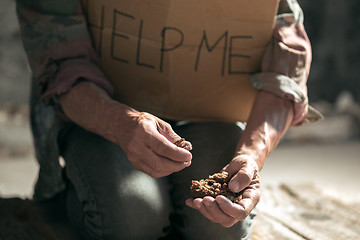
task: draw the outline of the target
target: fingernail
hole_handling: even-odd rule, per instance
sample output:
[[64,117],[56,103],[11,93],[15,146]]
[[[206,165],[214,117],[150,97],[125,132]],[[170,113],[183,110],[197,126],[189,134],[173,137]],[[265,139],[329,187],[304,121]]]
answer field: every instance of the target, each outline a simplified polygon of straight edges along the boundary
[[187,168],[188,167],[191,165],[191,161],[186,161],[188,162],[184,162],[184,164]]
[[201,203],[196,201],[195,200],[194,204],[197,209],[200,209],[201,207]]

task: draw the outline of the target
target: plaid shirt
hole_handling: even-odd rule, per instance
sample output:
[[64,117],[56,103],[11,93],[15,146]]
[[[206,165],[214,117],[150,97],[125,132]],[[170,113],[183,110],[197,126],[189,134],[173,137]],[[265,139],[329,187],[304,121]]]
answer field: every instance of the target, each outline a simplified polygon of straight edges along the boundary
[[[61,119],[56,110],[56,96],[67,92],[80,79],[85,79],[98,85],[112,95],[114,90],[99,66],[99,59],[92,45],[92,40],[87,27],[87,19],[79,0],[54,0],[50,1],[40,0],[17,0],[17,10],[24,46],[32,71],[31,125],[33,131],[36,156],[40,166],[39,176],[35,189],[34,200],[41,200],[48,199],[65,188],[65,184],[62,175],[62,168],[59,163],[59,153],[57,139],[61,123]],[[303,25],[303,13],[296,0],[280,0],[280,3],[272,38],[264,55],[260,73],[253,74],[251,82],[253,86],[258,89],[270,92],[276,95],[294,102],[295,115],[293,125],[301,124],[307,118],[313,118],[313,114],[308,114],[308,103],[306,83],[310,68],[311,58],[311,46]]]

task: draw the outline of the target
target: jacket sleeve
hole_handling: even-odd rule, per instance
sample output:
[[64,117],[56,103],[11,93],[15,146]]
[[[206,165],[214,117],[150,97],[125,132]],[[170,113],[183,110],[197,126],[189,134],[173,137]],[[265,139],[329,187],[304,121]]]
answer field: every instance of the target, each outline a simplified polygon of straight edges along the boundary
[[42,98],[45,104],[49,104],[53,96],[59,95],[69,91],[74,84],[79,80],[85,79],[94,83],[101,87],[111,95],[113,92],[113,88],[102,72],[99,66],[99,61],[95,51],[92,46],[92,42],[87,27],[87,22],[79,0],[55,0],[51,1],[37,0],[32,1],[24,0],[17,0],[17,10],[24,47],[27,54],[34,79],[37,81],[40,90],[39,94]]
[[[313,117],[315,110],[308,106],[307,86],[306,85],[310,69],[312,57],[311,46],[303,24],[303,12],[296,0],[281,0],[280,3],[272,38],[265,52],[262,63],[261,72],[253,75],[251,81],[253,86],[257,89],[267,91],[285,99],[288,99],[294,102],[294,117],[292,125],[298,125],[306,121],[309,116]],[[308,114],[310,109],[312,114]],[[311,121],[314,119],[308,119]]]

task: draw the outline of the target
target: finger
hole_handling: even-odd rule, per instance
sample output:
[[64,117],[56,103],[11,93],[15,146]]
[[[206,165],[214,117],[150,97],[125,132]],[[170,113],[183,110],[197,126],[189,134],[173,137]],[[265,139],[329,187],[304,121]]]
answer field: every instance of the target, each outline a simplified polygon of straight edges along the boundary
[[185,149],[179,148],[167,139],[167,138],[156,131],[155,131],[151,134],[149,134],[147,140],[146,138],[146,143],[149,148],[157,154],[170,159],[174,161],[182,162],[186,162],[191,161],[192,157],[191,153]]
[[[171,125],[165,122],[158,122],[158,129],[159,133],[163,135],[165,137],[171,142],[177,146],[185,149],[189,151],[192,150],[192,146],[190,142],[188,141],[186,141],[173,131]],[[181,143],[180,145],[176,143]]]
[[147,159],[144,159],[144,164],[148,167],[149,175],[153,177],[157,178],[169,175],[172,173],[177,172],[191,165],[191,161],[185,162],[180,162],[174,161],[165,157],[158,155],[150,150],[147,154],[143,156]]
[[203,200],[204,206],[205,206],[207,211],[212,217],[212,218],[216,220],[216,222],[225,227],[230,227],[236,223],[238,221],[221,210],[215,199],[212,197],[204,197]]
[[260,198],[260,180],[258,175],[255,176],[257,177],[253,179],[250,184],[249,187],[246,188],[242,194],[242,198],[239,204],[243,206],[244,209],[250,212],[257,204],[259,202]]
[[253,178],[253,171],[250,170],[246,168],[242,168],[233,176],[229,183],[229,189],[233,192],[237,193],[248,187],[251,182]]
[[245,210],[241,205],[231,202],[230,200],[223,196],[217,196],[216,199],[215,199],[219,206],[221,210],[230,216],[241,221],[245,219],[247,215],[246,214]]
[[169,159],[156,154],[149,148],[149,147],[145,146],[141,148],[141,151],[129,151],[127,155],[129,161],[136,169],[145,173],[152,177],[157,178],[169,175],[174,172],[179,171],[191,165],[191,161],[187,162],[176,162]]
[[194,208],[192,209],[196,209],[196,207],[193,202],[195,200],[192,198],[188,198],[187,200],[186,198],[185,204],[189,207]]
[[232,202],[228,199],[222,196],[217,196],[216,200],[221,210],[233,217],[241,221],[245,219],[250,213],[256,205],[258,202],[260,198],[260,191],[259,189],[249,188],[244,191],[242,200],[237,204]]
[[[163,121],[158,121],[157,123],[158,127],[157,128],[160,134],[164,136],[166,138],[171,142],[179,147],[186,149],[188,151],[192,150],[192,147],[190,142],[186,141],[173,131],[171,125]],[[175,143],[180,142],[181,142],[182,145],[180,146],[177,144]]]
[[197,198],[195,199],[194,199],[193,203],[196,209],[205,217],[211,221],[215,223],[216,223],[216,219],[215,219],[208,213],[204,204],[203,203],[203,199],[201,198]]
[[168,139],[169,141],[173,143],[181,139],[181,137],[173,131],[173,130],[170,124],[167,123],[162,121],[158,121],[157,124],[157,129],[161,135],[162,135]]
[[232,161],[223,168],[223,171],[225,171],[232,175],[238,172],[240,168],[241,169],[248,168],[252,166],[254,161],[252,158],[246,155],[239,155],[241,156],[236,156]]
[[234,158],[223,170],[227,172],[231,175],[234,175],[230,181],[229,183],[229,187],[232,192],[239,192],[246,188],[250,183],[256,174],[257,172],[257,165],[255,161],[251,158],[248,156],[242,156],[244,155]]

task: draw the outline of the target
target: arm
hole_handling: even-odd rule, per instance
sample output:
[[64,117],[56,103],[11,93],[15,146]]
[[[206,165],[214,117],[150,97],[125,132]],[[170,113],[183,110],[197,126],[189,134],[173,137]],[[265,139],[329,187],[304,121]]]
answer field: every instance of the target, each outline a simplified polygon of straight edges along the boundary
[[24,48],[27,54],[32,72],[33,78],[40,90],[39,94],[45,104],[51,104],[53,98],[68,91],[76,84],[79,79],[84,78],[94,83],[112,95],[113,88],[100,69],[97,56],[92,46],[92,42],[87,27],[87,22],[79,0],[55,0],[50,2],[42,0],[27,1],[25,0],[16,0],[17,6],[17,14],[19,19]]
[[292,125],[299,125],[305,120],[307,113],[307,103],[306,82],[309,71],[311,59],[311,50],[309,41],[301,21],[296,19],[296,13],[283,15],[283,11],[291,10],[286,1],[281,1],[277,22],[271,42],[264,55],[261,72],[253,76],[253,84],[260,90],[257,95],[246,127],[238,143],[235,156],[223,170],[234,175],[229,184],[230,191],[241,192],[243,197],[239,204],[235,204],[223,196],[217,196],[216,198],[208,197],[186,200],[187,205],[198,210],[211,221],[218,223],[225,227],[230,227],[237,222],[246,218],[258,202],[260,198],[260,182],[259,173],[267,157],[276,146],[288,128]]
[[174,172],[179,171],[186,167],[190,166],[192,156],[190,152],[172,144],[181,138],[174,132],[169,124],[150,114],[137,111],[110,98],[107,93],[96,85],[87,81],[83,81],[74,86],[69,92],[60,96],[59,101],[66,116],[85,129],[101,136],[117,144],[122,148],[131,164],[136,168],[155,178],[166,176]]
[[41,0],[31,1],[17,0],[17,10],[25,49],[27,53],[34,78],[40,89],[40,94],[44,103],[50,104],[57,98],[65,114],[68,118],[87,130],[95,133],[117,144],[123,149],[131,163],[138,169],[154,177],[160,177],[182,169],[191,164],[191,154],[183,149],[176,147],[173,143],[180,138],[172,130],[170,125],[149,114],[138,112],[111,99],[113,88],[100,69],[97,56],[93,48],[87,27],[87,22],[82,10],[79,0],[53,0],[50,5],[47,1]]
[[[240,179],[244,177],[241,173],[236,182],[237,175],[230,184],[231,191],[238,192],[245,188],[250,182],[253,176],[260,171],[264,164],[267,157],[275,148],[293,121],[294,113],[292,101],[282,99],[270,93],[263,91],[259,91],[256,98],[253,109],[249,118],[247,126],[240,139],[237,148],[237,152],[232,162],[223,169],[233,174],[237,172],[237,169],[241,169],[248,175],[248,179]],[[249,165],[244,168],[244,164]]]
[[258,202],[260,198],[260,179],[258,173],[261,169],[267,157],[276,146],[286,131],[292,123],[294,114],[293,105],[291,101],[282,99],[274,95],[261,90],[257,95],[255,102],[246,127],[240,139],[237,147],[237,151],[233,159],[223,170],[235,175],[229,185],[231,191],[235,192],[239,192],[245,189],[243,193],[243,198],[239,204],[235,204],[223,196],[217,196],[216,198],[208,197],[187,200],[185,204],[199,211],[212,222],[218,223],[225,227],[230,227],[237,222],[246,218]]

